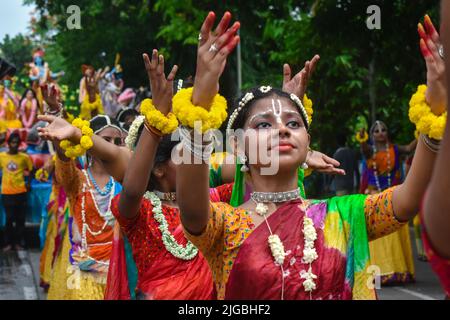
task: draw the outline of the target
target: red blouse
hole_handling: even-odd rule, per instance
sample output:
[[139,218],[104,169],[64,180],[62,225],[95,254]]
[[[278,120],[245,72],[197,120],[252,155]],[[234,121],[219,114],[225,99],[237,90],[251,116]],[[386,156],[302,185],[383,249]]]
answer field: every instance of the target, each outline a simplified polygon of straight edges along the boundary
[[[162,235],[159,229],[159,223],[153,218],[153,207],[150,201],[146,199],[142,199],[140,209],[138,215],[130,220],[120,215],[118,206],[120,198],[120,194],[114,198],[111,206],[111,210],[119,223],[132,248],[133,256],[138,272],[138,280],[137,287],[141,288],[144,281],[143,277],[151,267],[155,267],[154,262],[160,257],[162,252],[166,250],[162,240]],[[168,230],[173,234],[181,224],[179,209],[163,205],[162,210],[168,225]],[[229,202],[231,195],[233,184],[227,184],[211,190],[211,197],[216,201]],[[184,238],[179,244],[185,244],[188,240]],[[204,259],[200,254],[195,259],[199,258]]]

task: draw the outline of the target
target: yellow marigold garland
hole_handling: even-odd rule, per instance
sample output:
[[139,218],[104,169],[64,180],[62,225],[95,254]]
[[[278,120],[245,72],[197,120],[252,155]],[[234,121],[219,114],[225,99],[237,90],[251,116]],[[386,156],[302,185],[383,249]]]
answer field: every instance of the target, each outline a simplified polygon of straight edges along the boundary
[[151,99],[145,99],[141,104],[140,111],[141,109],[141,114],[145,116],[147,121],[149,125],[158,130],[163,134],[169,134],[175,131],[179,124],[176,115],[170,112],[166,117],[162,112],[155,108]]
[[84,98],[83,103],[84,104],[86,108],[93,111],[94,110],[101,109],[101,99],[99,94],[96,94],[95,101],[91,103],[89,100],[89,96],[87,93]]
[[41,178],[42,174],[44,176],[43,181],[48,181],[49,175],[47,171],[45,169],[41,168],[37,170],[35,175],[35,179],[37,180],[41,180]]
[[92,148],[93,144],[92,137],[94,133],[90,126],[90,122],[77,117],[71,124],[81,130],[82,136],[79,144],[73,145],[69,140],[65,140],[61,141],[60,146],[65,152],[65,156],[68,158],[75,159],[75,158],[83,155],[88,149]]
[[309,123],[310,125],[312,121],[313,109],[313,104],[312,100],[307,97],[306,92],[304,96],[302,103],[303,101],[303,106],[304,106],[308,116]]
[[357,132],[355,138],[358,142],[359,143],[361,144],[367,141],[369,137],[367,132],[365,131],[364,130],[364,135],[361,139],[359,132]]
[[439,116],[436,115],[432,112],[430,107],[427,103],[425,94],[427,89],[427,85],[419,85],[417,91],[412,97],[410,101],[409,116],[410,121],[416,125],[416,129],[421,133],[426,135],[430,138],[438,140],[442,140],[445,129],[446,123],[447,111]]
[[209,111],[202,107],[193,105],[191,101],[192,97],[193,88],[186,88],[181,90],[173,97],[173,111],[176,116],[182,125],[187,127],[194,128],[195,121],[201,121],[201,132],[204,133],[211,129],[219,129],[227,117],[227,102],[225,98],[218,94],[215,96],[211,107]]
[[98,114],[104,114],[104,111],[101,99],[99,94],[96,94],[95,99],[95,101],[91,103],[89,100],[89,96],[90,95],[86,94],[80,107],[80,117],[86,120],[90,120],[91,118],[91,112],[97,110]]

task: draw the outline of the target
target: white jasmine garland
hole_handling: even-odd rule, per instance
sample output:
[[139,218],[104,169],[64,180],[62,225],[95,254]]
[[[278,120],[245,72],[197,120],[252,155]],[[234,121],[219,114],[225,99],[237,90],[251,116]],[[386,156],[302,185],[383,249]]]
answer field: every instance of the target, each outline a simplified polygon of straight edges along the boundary
[[125,140],[126,145],[129,149],[133,151],[134,149],[134,145],[137,139],[137,137],[140,126],[144,123],[145,118],[146,117],[141,115],[136,118],[133,122],[129,129],[128,135]]
[[284,246],[280,239],[278,235],[274,234],[276,235],[270,235],[268,238],[268,242],[274,258],[276,264],[279,266],[283,265],[286,254],[285,253]]
[[150,201],[153,207],[154,218],[159,224],[159,228],[162,234],[162,240],[165,247],[171,254],[177,258],[184,260],[192,260],[198,253],[198,249],[188,240],[187,244],[184,247],[178,243],[174,237],[168,229],[168,224],[163,213],[162,208],[161,200],[152,192],[147,191],[144,195],[144,198]]
[[319,257],[314,246],[314,242],[317,238],[317,233],[312,219],[306,216],[306,212],[305,214],[303,222],[304,245],[302,263],[309,264],[309,268],[308,271],[302,270],[300,273],[300,277],[304,280],[303,285],[306,292],[311,292],[316,289],[316,285],[314,280],[318,278],[312,271],[312,263]]
[[270,91],[271,89],[272,91],[272,87],[270,86],[261,86],[259,89],[262,93],[266,93]]

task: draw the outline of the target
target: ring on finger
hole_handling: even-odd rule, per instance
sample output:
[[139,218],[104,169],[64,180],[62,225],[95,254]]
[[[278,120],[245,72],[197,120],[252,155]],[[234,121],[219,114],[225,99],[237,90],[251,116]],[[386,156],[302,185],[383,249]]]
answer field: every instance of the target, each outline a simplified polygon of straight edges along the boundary
[[443,45],[440,44],[438,47],[438,52],[440,57],[444,60],[444,49]]
[[217,46],[214,42],[209,49],[208,51],[211,52],[215,52],[219,51]]

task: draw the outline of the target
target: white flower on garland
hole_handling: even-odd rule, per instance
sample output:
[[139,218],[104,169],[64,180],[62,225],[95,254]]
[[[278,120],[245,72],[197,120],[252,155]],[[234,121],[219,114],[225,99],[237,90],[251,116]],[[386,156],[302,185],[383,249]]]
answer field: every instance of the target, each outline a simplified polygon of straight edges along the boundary
[[285,253],[284,247],[278,235],[270,235],[268,238],[268,242],[276,265],[281,266],[283,265],[286,254]]
[[308,271],[303,270],[300,272],[300,276],[303,280],[304,279],[303,285],[306,292],[310,292],[316,289],[316,283],[313,281],[318,278],[317,277],[312,271],[311,265]]
[[137,139],[137,137],[140,126],[144,123],[145,118],[146,117],[141,115],[136,118],[133,122],[129,129],[128,135],[125,140],[126,145],[129,149],[133,151],[134,149],[134,145]]
[[187,244],[184,247],[178,243],[174,237],[168,229],[168,224],[163,213],[161,201],[154,193],[146,191],[144,198],[150,201],[153,207],[153,211],[155,220],[159,223],[159,228],[162,234],[162,240],[165,247],[171,254],[177,258],[184,260],[190,260],[194,258],[198,253],[198,249],[188,240]]
[[271,89],[272,91],[272,87],[270,86],[261,86],[259,89],[262,93],[266,93],[270,91]]
[[305,216],[303,223],[303,231],[305,243],[304,244],[303,255],[302,262],[310,265],[308,271],[302,270],[300,273],[300,277],[305,280],[303,284],[305,291],[310,292],[316,289],[316,285],[314,280],[318,278],[312,271],[312,264],[318,257],[317,251],[314,246],[314,242],[317,238],[317,233],[312,219]]

